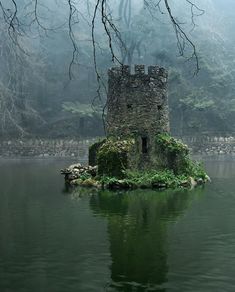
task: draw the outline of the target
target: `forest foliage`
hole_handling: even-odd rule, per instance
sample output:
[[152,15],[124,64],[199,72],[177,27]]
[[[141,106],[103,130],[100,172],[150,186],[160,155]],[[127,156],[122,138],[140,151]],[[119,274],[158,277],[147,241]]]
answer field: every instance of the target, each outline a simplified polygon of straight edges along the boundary
[[[30,28],[25,24],[24,33],[16,42],[9,35],[9,26],[4,20],[4,15],[0,13],[0,61],[1,65],[0,78],[0,104],[1,136],[39,136],[62,137],[95,136],[103,134],[102,109],[105,104],[107,73],[107,69],[113,65],[109,39],[102,26],[102,18],[96,18],[92,24],[92,12],[95,7],[88,1],[79,2],[77,15],[79,22],[73,21],[72,39],[76,41],[78,57],[70,67],[74,49],[67,22],[69,13],[64,2],[52,1],[50,5],[45,6],[42,1],[38,9],[37,19]],[[235,122],[234,72],[235,68],[233,44],[235,39],[233,31],[234,21],[231,11],[235,6],[231,0],[226,0],[223,5],[220,1],[194,1],[203,13],[195,9],[193,18],[187,2],[181,4],[176,1],[170,1],[172,12],[182,25],[184,30],[196,46],[200,69],[195,77],[195,62],[187,61],[192,51],[186,43],[184,57],[180,54],[174,29],[163,6],[157,9],[134,0],[113,1],[110,10],[120,38],[113,36],[113,50],[119,61],[125,64],[156,64],[166,67],[169,71],[169,100],[172,132],[178,135],[201,134],[233,134]],[[24,11],[28,9],[27,18],[32,11],[26,0],[20,0],[18,6]],[[103,85],[100,91],[97,81],[97,71],[99,80]],[[95,39],[91,39],[92,25],[95,25],[93,29]],[[20,13],[20,22],[26,14]],[[96,58],[94,67],[94,43]]]

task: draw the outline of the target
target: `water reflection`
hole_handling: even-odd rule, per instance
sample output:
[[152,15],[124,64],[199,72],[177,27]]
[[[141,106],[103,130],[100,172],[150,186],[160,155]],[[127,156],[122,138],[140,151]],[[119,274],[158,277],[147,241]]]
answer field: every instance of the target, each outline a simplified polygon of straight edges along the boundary
[[167,227],[170,222],[175,222],[185,211],[194,197],[202,191],[198,189],[194,191],[181,190],[175,191],[170,190],[161,192],[141,190],[136,190],[135,192],[115,193],[106,190],[100,191],[96,194],[91,195],[90,206],[94,213],[106,217],[108,221],[108,231],[110,243],[110,252],[112,260],[111,269],[111,275],[112,283],[107,287],[107,291],[165,291],[162,284],[167,282],[167,274],[168,270],[167,259],[168,246],[167,241]]
[[[63,181],[57,170],[68,164],[64,162],[20,161],[8,161],[0,165],[1,176],[0,217],[0,291],[34,292],[45,291],[55,292],[140,291],[185,291],[190,292],[235,291],[234,269],[235,261],[234,249],[235,243],[235,182],[234,178],[235,168],[234,159],[223,161],[208,161],[206,165],[208,172],[212,179],[212,184],[207,184],[205,189],[157,192],[142,190],[126,193],[114,193],[84,189],[64,190],[68,196],[62,195]],[[194,201],[199,195],[201,200]]]

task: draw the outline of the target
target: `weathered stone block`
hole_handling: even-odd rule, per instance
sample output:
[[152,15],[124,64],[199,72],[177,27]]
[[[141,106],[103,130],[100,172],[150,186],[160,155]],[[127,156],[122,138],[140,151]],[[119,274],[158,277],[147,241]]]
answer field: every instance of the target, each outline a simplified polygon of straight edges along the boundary
[[106,122],[107,136],[117,138],[126,139],[131,137],[135,139],[135,147],[136,151],[131,154],[129,158],[131,162],[132,168],[147,168],[154,167],[156,159],[154,139],[156,134],[169,131],[169,125],[168,102],[166,87],[167,83],[167,71],[163,68],[156,66],[148,66],[148,74],[145,74],[145,65],[136,65],[134,74],[130,74],[130,66],[114,67],[109,70],[109,83],[107,101],[107,118]]
[[144,75],[145,73],[145,66],[143,65],[135,65],[135,74],[140,75]]

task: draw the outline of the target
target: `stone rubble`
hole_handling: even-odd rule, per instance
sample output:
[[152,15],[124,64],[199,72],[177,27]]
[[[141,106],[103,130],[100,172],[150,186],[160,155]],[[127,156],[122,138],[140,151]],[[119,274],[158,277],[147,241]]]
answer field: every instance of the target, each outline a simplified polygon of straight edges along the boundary
[[83,176],[88,176],[95,177],[97,174],[97,166],[83,166],[79,163],[75,164],[73,164],[68,167],[69,168],[61,169],[60,172],[63,176],[64,174],[65,180],[65,182],[70,183],[75,180],[78,179]]

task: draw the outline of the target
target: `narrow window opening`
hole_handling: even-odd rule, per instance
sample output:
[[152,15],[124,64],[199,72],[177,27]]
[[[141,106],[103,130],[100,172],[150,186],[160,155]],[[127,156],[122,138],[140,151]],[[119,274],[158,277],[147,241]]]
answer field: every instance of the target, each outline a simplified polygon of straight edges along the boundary
[[142,153],[145,154],[148,152],[148,142],[147,137],[142,137]]

